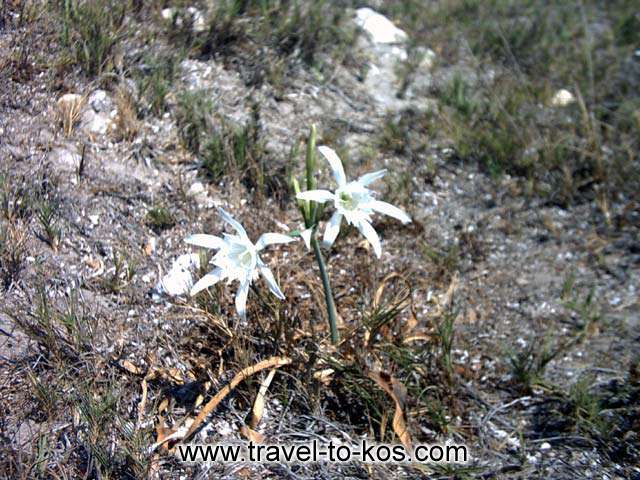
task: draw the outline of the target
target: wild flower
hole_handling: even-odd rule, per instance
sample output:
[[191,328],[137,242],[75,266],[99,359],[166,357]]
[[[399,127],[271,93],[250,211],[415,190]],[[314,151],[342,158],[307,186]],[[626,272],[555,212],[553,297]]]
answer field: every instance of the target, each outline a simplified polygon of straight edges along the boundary
[[213,235],[203,234],[195,234],[188,237],[185,241],[190,244],[206,248],[219,250],[210,261],[216,268],[204,276],[192,287],[190,292],[192,296],[205,289],[221,281],[226,279],[228,284],[235,280],[239,281],[240,285],[235,297],[235,306],[240,317],[246,318],[246,305],[249,288],[252,282],[261,274],[267,283],[271,292],[280,299],[285,298],[276,281],[272,272],[259,256],[259,252],[269,245],[283,243],[288,243],[296,239],[286,235],[275,233],[263,233],[255,244],[249,239],[245,230],[242,225],[223,209],[218,209],[222,219],[235,230],[236,234],[224,233],[222,238]]
[[363,175],[356,180],[348,182],[343,167],[342,162],[334,150],[326,146],[321,146],[317,148],[329,162],[338,189],[333,192],[326,190],[309,190],[297,193],[296,198],[305,201],[313,201],[318,203],[333,202],[335,210],[324,232],[323,243],[327,246],[331,246],[339,234],[341,222],[344,217],[349,224],[354,225],[364,236],[371,245],[377,257],[381,257],[381,243],[377,233],[371,224],[371,216],[374,211],[396,218],[404,224],[411,222],[411,218],[402,210],[388,203],[375,199],[374,192],[366,187],[385,175],[386,170],[380,170]]

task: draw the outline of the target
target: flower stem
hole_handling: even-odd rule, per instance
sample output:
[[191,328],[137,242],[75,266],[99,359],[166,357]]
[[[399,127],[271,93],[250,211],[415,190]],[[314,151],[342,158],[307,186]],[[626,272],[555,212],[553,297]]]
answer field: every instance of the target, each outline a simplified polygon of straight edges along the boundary
[[324,290],[331,335],[332,344],[336,345],[339,341],[339,335],[337,327],[337,315],[329,278],[325,263],[314,231],[311,237],[311,242],[319,268]]

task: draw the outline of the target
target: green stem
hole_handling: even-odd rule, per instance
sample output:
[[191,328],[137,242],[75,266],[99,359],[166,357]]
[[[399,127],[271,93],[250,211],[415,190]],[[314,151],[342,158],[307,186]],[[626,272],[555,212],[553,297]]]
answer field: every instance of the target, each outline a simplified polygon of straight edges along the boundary
[[336,345],[339,341],[339,335],[337,327],[337,315],[328,274],[324,260],[314,231],[311,237],[311,242],[319,268],[324,290],[331,335],[332,344]]

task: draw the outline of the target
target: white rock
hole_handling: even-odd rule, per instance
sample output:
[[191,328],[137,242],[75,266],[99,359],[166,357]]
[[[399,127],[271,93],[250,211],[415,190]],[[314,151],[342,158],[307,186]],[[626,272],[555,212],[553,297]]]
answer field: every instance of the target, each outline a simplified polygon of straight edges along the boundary
[[171,268],[167,274],[163,276],[156,286],[155,291],[160,294],[165,294],[171,296],[176,296],[188,293],[194,282],[193,280],[192,271],[199,268],[200,263],[199,254],[185,254],[178,257],[174,262]]
[[113,105],[113,102],[105,90],[96,90],[92,92],[87,101],[96,112],[105,112],[112,109]]
[[545,442],[540,445],[540,450],[542,451],[546,451],[551,449],[551,447],[550,443],[546,442]]
[[520,441],[518,438],[511,436],[507,439],[507,444],[513,449],[520,449],[521,446]]
[[96,226],[99,222],[99,215],[97,214],[92,214],[94,215],[89,215],[88,217],[92,225]]
[[172,20],[173,16],[177,9],[173,8],[166,8],[161,11],[161,16],[163,19],[167,21]]
[[190,196],[197,196],[201,194],[206,191],[205,190],[204,185],[200,182],[194,182],[190,187],[187,193]]
[[436,59],[436,54],[433,50],[429,48],[419,47],[419,52],[422,57],[421,61],[418,68],[420,70],[428,71],[432,69]]
[[187,12],[191,15],[192,23],[192,28],[195,33],[201,33],[207,31],[208,27],[207,23],[203,14],[203,13],[194,7],[188,7]]
[[575,98],[573,94],[569,91],[565,89],[562,89],[557,91],[551,100],[551,105],[557,107],[563,107],[568,105],[574,102]]
[[492,432],[495,437],[499,439],[503,439],[508,437],[508,433],[506,431],[499,429],[494,429]]
[[435,53],[430,49],[422,48],[417,52],[421,60],[411,77],[411,81],[408,86],[404,84],[406,79],[400,74],[401,68],[408,59],[408,53],[406,47],[408,36],[404,31],[396,27],[389,19],[369,8],[362,8],[357,10],[353,21],[355,25],[362,29],[365,33],[358,38],[357,46],[368,60],[366,75],[364,79],[364,85],[381,113],[389,111],[399,111],[409,106],[421,109],[428,107],[424,92],[429,90],[432,80],[431,71],[435,58]]
[[[186,11],[192,22],[192,28],[195,33],[200,33],[206,31],[208,27],[205,17],[201,11],[194,7],[188,7]],[[174,8],[166,8],[161,11],[161,17],[166,21],[172,21],[179,9]],[[181,27],[183,23],[183,19],[180,17],[176,17],[176,26]]]
[[81,156],[74,147],[68,146],[70,147],[58,147],[53,149],[47,156],[48,160],[55,164],[59,166],[66,166],[74,170],[77,168],[81,159]]
[[407,41],[407,34],[402,30],[396,27],[389,19],[369,8],[361,8],[356,11],[356,24],[365,31],[370,40],[374,43],[380,43],[384,44],[395,43],[401,43]]
[[105,135],[109,129],[113,125],[113,121],[108,114],[102,113],[97,113],[91,109],[87,109],[82,115],[81,120],[82,127],[86,132],[99,135]]

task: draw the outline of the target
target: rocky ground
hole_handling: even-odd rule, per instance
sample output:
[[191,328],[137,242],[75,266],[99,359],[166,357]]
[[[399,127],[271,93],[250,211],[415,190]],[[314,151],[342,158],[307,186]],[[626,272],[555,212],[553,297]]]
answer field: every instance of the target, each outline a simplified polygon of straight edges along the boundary
[[[397,66],[414,53],[409,33],[363,9],[353,12],[350,26],[360,32],[352,47],[354,60],[324,72],[298,65],[282,84],[249,82],[243,68],[226,57],[186,58],[178,62],[176,77],[159,114],[151,114],[127,63],[149,48],[142,37],[123,42],[123,67],[115,60],[110,75],[92,79],[72,68],[66,77],[51,66],[55,48],[41,47],[50,33],[37,11],[4,7],[0,46],[3,69],[0,111],[0,196],[2,200],[0,348],[2,475],[7,478],[63,477],[108,478],[255,478],[370,478],[638,478],[638,391],[640,261],[637,202],[625,196],[605,202],[596,194],[565,205],[526,192],[526,182],[508,173],[495,177],[478,163],[462,159],[443,132],[413,131],[411,138],[386,134],[396,120],[419,123],[442,105],[434,90],[470,65],[438,62],[439,45],[423,46],[407,87]],[[321,286],[313,259],[300,242],[274,250],[266,257],[288,299],[282,303],[251,293],[247,324],[236,317],[232,303],[235,286],[222,286],[193,299],[184,293],[206,267],[198,268],[202,255],[183,241],[190,233],[220,233],[223,227],[214,207],[224,207],[245,225],[252,239],[265,231],[285,233],[300,228],[301,220],[290,191],[288,175],[301,175],[309,125],[318,125],[320,141],[339,151],[350,177],[386,167],[390,172],[377,187],[380,196],[405,209],[414,221],[407,226],[381,216],[373,223],[383,240],[383,257],[377,261],[356,230],[345,230],[327,254],[345,343],[331,348],[322,311]],[[239,370],[275,355],[291,357],[292,364],[278,370],[266,399],[264,417],[257,429],[271,442],[299,439],[374,439],[397,443],[392,426],[393,402],[356,371],[376,366],[398,378],[409,390],[404,410],[414,443],[455,441],[469,446],[472,460],[467,465],[416,467],[351,464],[187,466],[164,448],[151,448],[169,429],[194,416]],[[214,104],[213,126],[254,124],[261,169],[227,173],[212,180],[199,156],[185,147],[181,92],[197,92]],[[396,272],[406,281],[411,295],[391,322],[416,322],[412,330],[380,333],[373,344],[363,348],[364,323],[374,317],[375,294],[387,275]],[[255,378],[238,388],[208,419],[193,441],[235,441],[260,384]],[[431,136],[419,152],[407,147],[416,136]],[[561,109],[576,99],[561,97],[547,109]],[[331,366],[334,376],[308,378]],[[332,181],[321,158],[323,182]]]

